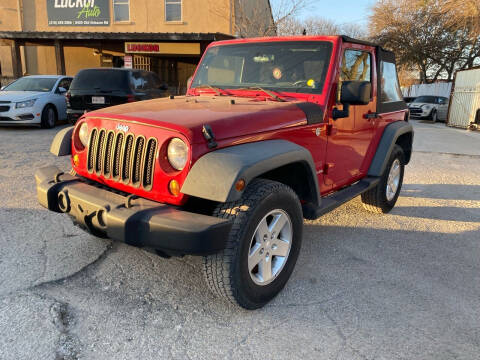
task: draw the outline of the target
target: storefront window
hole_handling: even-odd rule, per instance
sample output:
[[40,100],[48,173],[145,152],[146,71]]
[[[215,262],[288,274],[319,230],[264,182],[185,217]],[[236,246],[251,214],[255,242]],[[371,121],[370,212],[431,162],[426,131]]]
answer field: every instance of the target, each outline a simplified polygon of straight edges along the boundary
[[167,22],[170,21],[181,21],[182,19],[182,1],[180,0],[165,0],[165,18]]
[[129,0],[113,0],[114,14],[114,21],[117,22],[125,22],[130,21],[130,11]]

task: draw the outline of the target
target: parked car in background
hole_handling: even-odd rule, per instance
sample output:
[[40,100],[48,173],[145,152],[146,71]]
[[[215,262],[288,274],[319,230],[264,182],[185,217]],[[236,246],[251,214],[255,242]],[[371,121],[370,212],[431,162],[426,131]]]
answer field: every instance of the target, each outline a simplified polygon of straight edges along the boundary
[[67,94],[67,101],[68,107],[67,112],[69,121],[75,123],[78,118],[86,112],[120,104],[168,96],[168,88],[166,83],[162,82],[155,73],[143,70],[112,68],[95,68],[81,70],[75,77]]
[[448,98],[439,96],[420,96],[415,99],[409,106],[410,116],[411,118],[430,119],[434,122],[438,121],[436,120],[446,121],[448,112]]
[[22,77],[6,86],[0,91],[0,125],[38,124],[43,128],[50,128],[54,127],[57,121],[66,119],[66,102],[65,95],[69,88],[72,81],[71,77],[59,75],[37,75]]

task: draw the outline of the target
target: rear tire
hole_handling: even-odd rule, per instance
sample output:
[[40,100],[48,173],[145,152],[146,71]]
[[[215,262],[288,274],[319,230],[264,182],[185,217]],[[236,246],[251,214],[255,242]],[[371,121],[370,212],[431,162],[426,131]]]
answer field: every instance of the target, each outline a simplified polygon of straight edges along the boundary
[[388,213],[394,206],[400,193],[403,182],[405,158],[403,150],[399,145],[394,145],[391,155],[384,172],[381,177],[379,183],[373,188],[365,192],[361,195],[361,199],[366,210],[376,213]]
[[54,127],[56,125],[57,119],[57,115],[56,111],[54,107],[50,105],[48,105],[43,109],[41,117],[41,127],[45,129],[49,129]]
[[233,220],[233,225],[227,241],[226,248],[217,254],[205,256],[203,264],[204,275],[209,288],[216,295],[234,304],[247,309],[256,309],[263,306],[272,299],[283,289],[293,270],[299,254],[302,239],[303,221],[302,211],[299,199],[291,188],[281,183],[262,179],[256,179],[250,183],[240,200],[233,202],[219,204],[214,211],[214,216]]

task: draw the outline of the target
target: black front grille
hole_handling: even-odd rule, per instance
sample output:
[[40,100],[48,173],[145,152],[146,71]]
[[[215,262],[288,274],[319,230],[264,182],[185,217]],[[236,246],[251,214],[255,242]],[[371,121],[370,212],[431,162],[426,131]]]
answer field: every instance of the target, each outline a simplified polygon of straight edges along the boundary
[[88,154],[87,167],[88,171],[92,170],[94,165],[94,161],[97,145],[97,139],[98,131],[97,129],[93,129],[91,135],[90,134],[89,147]]
[[115,145],[113,155],[113,169],[112,174],[113,178],[117,179],[119,177],[120,173],[120,167],[121,163],[120,159],[123,143],[124,138],[124,134],[122,133],[118,133],[115,140]]
[[150,190],[153,182],[155,158],[157,147],[157,140],[153,138],[146,139],[142,136],[135,136],[132,134],[125,134],[122,132],[115,133],[111,131],[93,129],[89,141],[87,167],[88,171],[126,184],[131,184],[136,187],[143,186],[146,190]]
[[0,112],[6,112],[10,110],[10,106],[0,106]]
[[114,139],[114,135],[113,131],[111,131],[107,133],[105,150],[104,159],[104,167],[103,172],[106,177],[110,176],[112,163],[111,164],[112,154],[112,148]]
[[422,109],[420,108],[411,108],[409,109],[410,115],[416,116],[417,115],[421,115],[422,113]]
[[0,117],[0,121],[13,121],[15,120],[9,117]]
[[143,181],[143,187],[148,188],[152,186],[152,179],[153,169],[155,158],[155,154],[157,143],[158,142],[154,139],[149,139],[147,143],[146,151],[146,155],[144,168]]
[[137,186],[141,179],[141,169],[142,161],[144,157],[144,149],[145,139],[142,137],[137,137],[136,141],[135,142],[135,149],[132,162],[132,183]]
[[97,144],[96,154],[95,159],[95,164],[94,169],[95,167],[95,172],[99,175],[101,174],[103,167],[103,157],[105,149],[104,147],[106,131],[103,128],[99,133]]
[[134,136],[130,134],[126,136],[126,138],[124,150],[122,165],[123,170],[122,171],[122,180],[127,183],[130,178],[130,172],[131,164],[132,152]]

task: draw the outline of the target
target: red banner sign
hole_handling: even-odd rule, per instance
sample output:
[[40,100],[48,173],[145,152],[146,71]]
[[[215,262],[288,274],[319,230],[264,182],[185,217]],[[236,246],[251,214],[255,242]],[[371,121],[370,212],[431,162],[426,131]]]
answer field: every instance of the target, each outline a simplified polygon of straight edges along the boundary
[[156,43],[134,43],[126,42],[125,45],[125,52],[128,53],[160,53],[160,44]]

